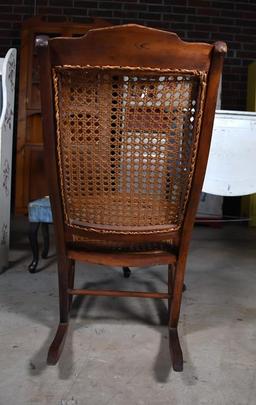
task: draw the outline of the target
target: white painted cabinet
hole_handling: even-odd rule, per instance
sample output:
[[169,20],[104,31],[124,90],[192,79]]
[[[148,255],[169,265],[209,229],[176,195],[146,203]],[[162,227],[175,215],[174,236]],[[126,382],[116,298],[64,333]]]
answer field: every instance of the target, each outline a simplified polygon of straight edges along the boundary
[[0,58],[0,129],[0,272],[4,267],[8,266],[9,243],[10,223],[11,190],[11,179],[12,157],[13,133],[14,101],[16,65],[16,49],[10,49],[4,58]]
[[203,188],[203,192],[225,196],[240,196],[256,193],[256,112],[229,111],[221,110],[216,111],[211,145],[206,173]]

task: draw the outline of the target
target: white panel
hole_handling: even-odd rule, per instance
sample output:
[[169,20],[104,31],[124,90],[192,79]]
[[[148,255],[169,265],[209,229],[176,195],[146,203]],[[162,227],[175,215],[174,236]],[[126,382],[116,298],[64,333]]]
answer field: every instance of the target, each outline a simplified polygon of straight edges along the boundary
[[15,88],[16,54],[16,49],[10,49],[7,53],[5,58],[0,64],[2,68],[1,74],[2,78],[2,109],[0,117],[0,270],[1,270],[8,265],[9,241],[10,223],[11,188],[12,149],[13,135],[14,98]]
[[256,113],[243,112],[237,111],[223,111],[216,111],[211,145],[207,169],[203,186],[203,191],[212,194],[226,196],[238,196],[256,193]]

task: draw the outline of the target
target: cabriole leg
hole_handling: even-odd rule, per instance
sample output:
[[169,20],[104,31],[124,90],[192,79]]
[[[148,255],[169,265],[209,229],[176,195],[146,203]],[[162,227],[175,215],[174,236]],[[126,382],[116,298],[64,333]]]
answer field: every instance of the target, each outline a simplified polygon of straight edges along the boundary
[[38,230],[40,223],[41,222],[30,222],[29,225],[29,239],[32,252],[33,256],[32,262],[29,264],[28,269],[30,273],[35,273],[38,262],[39,253],[38,248],[38,237],[37,239],[38,234]]
[[43,245],[42,258],[47,258],[49,251],[49,227],[48,223],[42,223],[42,227],[43,241]]
[[131,271],[129,267],[123,267],[123,272],[124,278],[129,278],[131,273]]

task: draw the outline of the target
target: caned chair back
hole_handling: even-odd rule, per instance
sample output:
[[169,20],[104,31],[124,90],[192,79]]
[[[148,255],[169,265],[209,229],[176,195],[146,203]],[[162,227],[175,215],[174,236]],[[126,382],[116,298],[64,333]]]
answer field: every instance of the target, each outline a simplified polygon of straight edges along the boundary
[[182,223],[191,185],[197,151],[202,118],[202,111],[205,95],[205,73],[196,71],[182,70],[133,69],[105,67],[70,66],[53,68],[57,134],[58,165],[65,222],[71,226],[88,227],[121,231],[141,231],[178,230]]

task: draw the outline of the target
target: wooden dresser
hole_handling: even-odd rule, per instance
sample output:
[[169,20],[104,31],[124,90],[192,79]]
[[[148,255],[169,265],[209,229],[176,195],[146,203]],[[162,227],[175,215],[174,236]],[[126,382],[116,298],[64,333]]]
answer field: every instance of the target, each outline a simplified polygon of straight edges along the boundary
[[21,34],[21,40],[19,84],[19,98],[16,153],[16,177],[15,210],[16,214],[26,214],[28,202],[35,199],[42,197],[48,194],[48,187],[44,172],[44,163],[42,134],[41,109],[39,83],[39,70],[38,59],[35,44],[37,36],[46,36],[50,38],[58,36],[67,36],[67,37],[84,35],[90,29],[109,25],[106,21],[100,20],[95,20],[91,23],[83,24],[78,24],[67,22],[47,22],[39,17],[34,17],[25,21],[22,27]]

